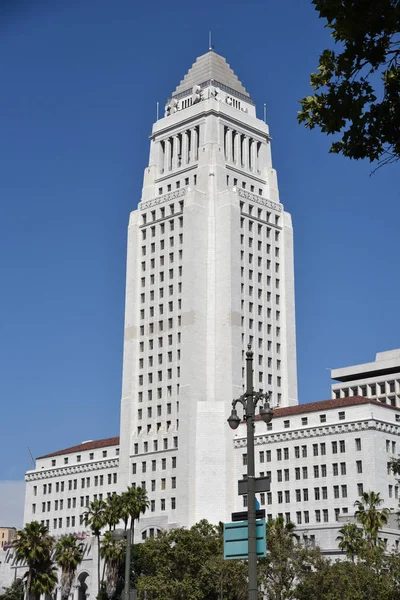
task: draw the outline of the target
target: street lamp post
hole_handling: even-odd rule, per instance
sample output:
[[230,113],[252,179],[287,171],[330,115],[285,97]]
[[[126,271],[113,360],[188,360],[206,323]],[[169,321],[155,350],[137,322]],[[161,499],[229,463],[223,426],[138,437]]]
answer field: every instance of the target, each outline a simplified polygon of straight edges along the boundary
[[247,487],[248,509],[248,600],[258,600],[257,563],[256,540],[256,514],[255,481],[254,440],[255,416],[255,410],[259,402],[263,400],[263,406],[260,407],[259,413],[262,419],[265,423],[269,423],[273,417],[273,412],[269,405],[270,393],[255,392],[253,386],[253,353],[249,344],[246,354],[246,390],[244,394],[237,399],[232,401],[232,409],[231,414],[228,420],[229,425],[232,429],[236,429],[240,423],[240,419],[237,413],[236,407],[237,403],[242,404],[244,411],[244,415],[247,425]]
[[124,600],[130,600],[130,570],[131,554],[132,536],[132,532],[130,528],[126,530],[122,529],[115,529],[112,533],[113,539],[117,540],[121,540],[126,538],[126,545],[125,568],[124,594],[123,596]]

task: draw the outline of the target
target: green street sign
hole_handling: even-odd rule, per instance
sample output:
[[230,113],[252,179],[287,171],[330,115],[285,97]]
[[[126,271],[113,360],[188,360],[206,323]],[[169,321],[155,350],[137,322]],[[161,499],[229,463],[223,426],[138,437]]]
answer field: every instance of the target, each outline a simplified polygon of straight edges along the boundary
[[[224,559],[228,560],[233,559],[248,559],[248,521],[239,521],[241,522],[224,523]],[[265,520],[256,520],[256,543],[257,557],[266,557],[266,524]]]

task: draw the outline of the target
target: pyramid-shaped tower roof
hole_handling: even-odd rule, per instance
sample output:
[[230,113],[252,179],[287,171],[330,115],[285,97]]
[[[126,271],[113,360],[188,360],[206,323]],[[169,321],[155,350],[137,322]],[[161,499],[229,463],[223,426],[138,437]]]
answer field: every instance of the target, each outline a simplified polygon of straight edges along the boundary
[[175,96],[192,88],[196,85],[199,85],[212,80],[229,88],[249,98],[249,94],[227,62],[225,58],[211,50],[198,58],[189,70],[172,95]]

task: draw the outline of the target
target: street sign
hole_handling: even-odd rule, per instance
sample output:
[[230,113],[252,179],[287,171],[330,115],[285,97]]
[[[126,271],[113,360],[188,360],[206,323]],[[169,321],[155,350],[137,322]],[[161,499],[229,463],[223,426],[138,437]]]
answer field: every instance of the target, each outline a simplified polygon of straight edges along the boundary
[[[231,514],[232,521],[234,522],[245,521],[247,522],[248,518],[248,511],[239,511],[241,512],[236,512]],[[265,519],[265,509],[259,509],[257,510],[256,511],[256,519]]]
[[[270,491],[270,477],[259,477],[254,479],[255,483],[255,493],[266,492]],[[244,495],[248,493],[247,483],[247,479],[238,481],[238,495]]]
[[[247,521],[224,524],[224,559],[228,560],[233,559],[248,559],[248,525]],[[266,525],[265,520],[256,521],[256,545],[257,557],[266,557]]]

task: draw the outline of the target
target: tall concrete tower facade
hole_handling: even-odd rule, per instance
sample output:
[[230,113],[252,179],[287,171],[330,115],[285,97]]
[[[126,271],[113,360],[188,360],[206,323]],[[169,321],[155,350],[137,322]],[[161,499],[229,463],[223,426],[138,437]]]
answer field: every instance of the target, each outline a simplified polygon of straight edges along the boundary
[[203,517],[215,522],[227,519],[234,506],[237,489],[232,432],[227,423],[231,401],[244,391],[244,353],[249,342],[255,352],[254,375],[256,389],[272,392],[272,405],[283,407],[297,404],[293,253],[293,234],[291,218],[280,203],[276,174],[272,166],[268,124],[257,118],[254,102],[223,57],[211,51],[197,59],[173,94],[165,110],[165,116],[154,124],[151,137],[149,164],[145,171],[142,197],[129,222],[119,480],[122,488],[133,483],[146,487],[152,505],[141,522],[142,538],[158,529],[178,525],[189,526]]

